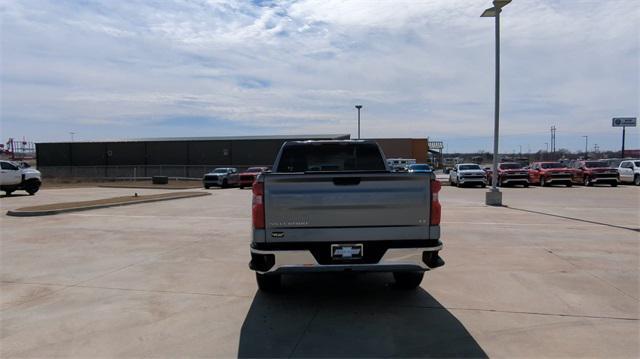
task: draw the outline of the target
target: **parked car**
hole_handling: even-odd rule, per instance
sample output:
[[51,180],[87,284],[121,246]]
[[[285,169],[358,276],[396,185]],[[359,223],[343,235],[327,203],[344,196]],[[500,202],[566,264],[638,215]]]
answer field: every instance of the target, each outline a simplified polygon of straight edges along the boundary
[[463,163],[461,164],[456,164],[453,168],[449,173],[449,181],[452,186],[463,186],[468,184],[473,185],[479,185],[482,187],[486,187],[487,182],[486,175],[485,171],[477,164],[471,163]]
[[617,169],[619,173],[620,182],[625,183],[632,183],[636,185],[636,186],[640,186],[640,160],[625,160],[620,163]]
[[205,174],[203,178],[203,182],[204,188],[208,189],[213,186],[219,186],[223,188],[239,185],[240,181],[240,177],[236,168],[217,168],[210,172]]
[[245,171],[240,173],[240,179],[239,186],[241,190],[245,187],[251,187],[258,175],[268,170],[268,167],[250,167]]
[[619,179],[618,169],[610,167],[609,163],[605,161],[593,161],[583,160],[573,162],[574,173],[572,179],[574,183],[582,184],[586,186],[593,186],[594,184],[603,183],[608,184],[614,187],[618,185]]
[[529,183],[542,186],[548,186],[557,184],[561,184],[571,188],[572,184],[572,180],[574,171],[563,164],[559,162],[535,162],[531,164],[529,171]]
[[[498,163],[498,179],[497,186],[504,187],[511,185],[522,185],[525,187],[529,187],[529,170],[522,166],[522,164],[517,162]],[[490,168],[485,169],[487,177],[487,182],[492,183],[493,170]]]
[[18,163],[2,160],[0,163],[0,190],[5,192],[8,195],[17,190],[25,190],[30,195],[35,194],[39,189],[42,183],[41,174],[39,171],[29,167],[23,167]]
[[257,283],[260,290],[272,290],[280,287],[281,273],[318,272],[349,272],[353,271],[376,272],[392,272],[399,288],[416,288],[422,281],[424,272],[445,265],[438,253],[443,248],[440,239],[440,204],[438,200],[440,185],[433,173],[419,176],[413,174],[391,172],[377,143],[373,141],[343,141],[291,141],[283,144],[272,169],[257,178],[253,185],[252,220],[253,225],[250,268],[256,272]]
[[426,164],[413,164],[408,166],[408,168],[407,172],[412,173],[429,173],[433,171],[432,167],[430,165]]
[[416,163],[416,159],[395,158],[391,158],[393,159],[387,159],[387,164],[392,171],[397,172],[408,172],[408,167],[411,165]]

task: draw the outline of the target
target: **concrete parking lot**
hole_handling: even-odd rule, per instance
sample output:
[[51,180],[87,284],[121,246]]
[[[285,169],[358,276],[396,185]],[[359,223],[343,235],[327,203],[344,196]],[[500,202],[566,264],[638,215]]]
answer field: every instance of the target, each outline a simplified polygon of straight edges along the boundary
[[406,292],[391,287],[392,277],[385,274],[345,275],[328,274],[286,277],[283,293],[267,294],[258,293],[252,272],[248,270],[251,191],[238,189],[212,190],[212,196],[32,218],[5,217],[7,209],[59,201],[87,200],[121,195],[166,192],[157,190],[109,188],[44,189],[36,195],[0,198],[2,210],[0,252],[1,309],[0,357],[191,357],[200,356],[379,357],[383,356],[430,357],[462,356],[475,357],[640,357],[639,328],[640,187],[622,186],[617,188],[601,187],[504,188],[504,208],[484,207],[484,189],[446,187],[441,191],[445,266],[427,274],[419,290]]

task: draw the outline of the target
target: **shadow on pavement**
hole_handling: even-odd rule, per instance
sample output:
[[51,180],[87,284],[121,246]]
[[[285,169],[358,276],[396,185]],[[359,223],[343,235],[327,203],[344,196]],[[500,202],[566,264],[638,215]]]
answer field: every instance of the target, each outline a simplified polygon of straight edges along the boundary
[[542,215],[571,220],[578,221],[586,223],[599,225],[606,226],[614,228],[623,229],[638,232],[640,232],[640,228],[636,228],[623,226],[607,223],[589,220],[572,217],[566,216],[550,213],[538,211],[519,208],[508,206],[503,206],[504,208],[508,208],[513,210],[520,211]]
[[25,194],[21,193],[15,194],[17,193],[13,193],[10,195],[5,195],[7,194],[0,195],[0,198],[4,198],[21,197],[27,197],[31,196],[31,195],[24,193]]
[[[488,357],[484,351],[460,322],[435,299],[422,289],[407,291],[394,288],[390,274],[366,274],[356,275],[334,274],[314,274],[303,276],[284,276],[284,290],[271,294],[257,292],[242,326],[238,353],[239,357],[443,357]],[[425,281],[429,280],[426,272]]]

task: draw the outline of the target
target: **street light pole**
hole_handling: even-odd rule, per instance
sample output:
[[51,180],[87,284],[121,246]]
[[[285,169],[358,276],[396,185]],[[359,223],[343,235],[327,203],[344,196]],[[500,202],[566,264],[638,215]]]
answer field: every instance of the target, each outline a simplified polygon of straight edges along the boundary
[[481,17],[495,17],[495,96],[494,119],[494,136],[493,157],[492,188],[486,194],[486,205],[502,206],[502,194],[497,187],[498,177],[498,164],[499,160],[498,156],[499,144],[499,111],[500,77],[500,15],[502,8],[511,2],[511,0],[494,0],[492,8],[487,9],[482,13]]
[[69,133],[71,137],[71,142],[74,142],[74,136],[75,132],[69,132]]
[[360,105],[355,105],[356,110],[357,108],[358,114],[358,139],[360,139],[360,116],[361,108],[364,106]]
[[581,136],[585,138],[585,160],[588,159],[588,136],[584,135],[586,136]]

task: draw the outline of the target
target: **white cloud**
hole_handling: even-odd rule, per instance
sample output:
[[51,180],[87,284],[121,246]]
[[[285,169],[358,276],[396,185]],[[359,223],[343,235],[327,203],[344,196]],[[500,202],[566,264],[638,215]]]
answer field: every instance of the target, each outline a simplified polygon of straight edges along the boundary
[[[193,135],[266,133],[355,132],[354,103],[363,103],[363,133],[367,136],[431,136],[450,140],[479,136],[480,140],[463,142],[474,150],[484,145],[493,128],[493,21],[478,16],[491,1],[438,0],[426,1],[285,1],[262,7],[249,2],[177,0],[156,3],[107,1],[85,4],[58,2],[23,3],[7,1],[0,6],[2,13],[2,134],[40,139],[64,139],[68,130],[79,126],[87,138],[126,137],[132,130],[145,132],[143,137],[171,135],[175,129],[164,124],[166,118],[183,118],[186,126],[192,117],[225,120],[205,129],[198,122],[191,129]],[[528,141],[543,145],[548,127],[553,124],[566,134],[603,134],[602,148],[618,146],[607,123],[615,115],[638,115],[640,14],[635,0],[606,1],[584,0],[561,2],[549,0],[516,0],[505,9],[503,19],[503,105],[503,134],[524,135]]]

